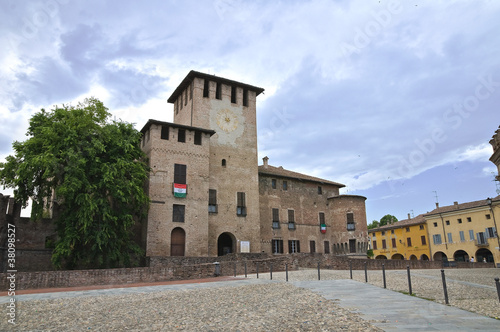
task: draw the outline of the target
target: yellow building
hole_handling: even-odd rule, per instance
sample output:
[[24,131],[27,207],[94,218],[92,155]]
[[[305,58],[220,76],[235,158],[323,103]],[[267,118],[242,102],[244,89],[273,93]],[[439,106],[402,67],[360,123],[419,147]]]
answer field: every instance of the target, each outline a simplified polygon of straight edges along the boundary
[[395,223],[368,230],[374,255],[374,259],[396,259],[419,260],[429,260],[430,256],[429,243],[427,234],[427,224],[422,214],[412,219],[408,215],[408,219],[399,221]]
[[495,262],[500,268],[500,242],[497,231],[497,219],[500,218],[500,195],[495,198],[459,204],[456,202],[450,206],[439,207],[423,216],[427,222],[429,233],[431,256],[433,260],[454,261],[470,261],[472,257],[477,262],[481,262],[484,260],[488,262]]

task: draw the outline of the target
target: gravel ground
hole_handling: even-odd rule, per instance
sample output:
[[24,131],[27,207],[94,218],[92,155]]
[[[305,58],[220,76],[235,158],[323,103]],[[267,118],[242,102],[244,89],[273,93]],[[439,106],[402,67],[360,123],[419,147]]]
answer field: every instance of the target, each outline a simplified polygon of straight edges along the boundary
[[28,330],[61,331],[193,331],[337,331],[341,330],[358,331],[382,331],[351,312],[338,306],[334,301],[327,300],[309,290],[295,287],[291,284],[281,283],[269,284],[183,290],[124,295],[111,295],[37,301],[18,302],[16,325],[14,329],[3,318],[0,322],[0,331],[11,330],[24,331]]
[[[500,319],[500,305],[494,279],[500,277],[500,269],[490,268],[492,269],[445,269],[445,275],[448,292],[449,304],[462,309],[498,319]],[[412,293],[416,296],[445,304],[441,274],[441,270],[424,270],[410,270],[412,289]],[[407,270],[386,270],[386,284],[387,288],[395,291],[409,293]],[[318,274],[316,268],[297,271],[289,271],[289,281],[317,280]],[[326,270],[321,270],[321,280],[350,279],[350,272],[342,270],[338,271]],[[383,280],[382,271],[368,270],[368,283],[383,288]],[[365,275],[364,270],[353,270],[353,280],[365,282]],[[285,280],[285,272],[273,272],[273,280]],[[269,273],[259,274],[259,278],[269,279]],[[255,274],[248,277],[256,278]]]

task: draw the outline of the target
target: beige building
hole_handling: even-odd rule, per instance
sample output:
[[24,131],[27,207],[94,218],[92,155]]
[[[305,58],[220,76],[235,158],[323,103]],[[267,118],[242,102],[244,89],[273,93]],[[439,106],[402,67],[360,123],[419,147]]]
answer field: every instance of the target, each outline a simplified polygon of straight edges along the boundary
[[477,262],[485,261],[500,264],[500,241],[497,231],[497,220],[500,216],[500,195],[495,198],[459,204],[456,202],[450,206],[439,207],[424,215],[427,223],[429,235],[430,252],[433,260],[454,261],[470,261],[472,257]]
[[258,87],[191,70],[167,101],[174,104],[174,123],[149,120],[141,131],[143,135],[142,147],[149,159],[151,170],[150,179],[146,189],[152,201],[147,222],[143,226],[143,245],[146,250],[146,256],[214,256],[237,252],[272,252],[276,253],[301,252],[312,252],[346,254],[366,256],[367,242],[365,197],[350,195],[339,195],[339,189],[345,185],[270,166],[265,158],[263,166],[258,167],[257,154],[256,97],[265,90]]

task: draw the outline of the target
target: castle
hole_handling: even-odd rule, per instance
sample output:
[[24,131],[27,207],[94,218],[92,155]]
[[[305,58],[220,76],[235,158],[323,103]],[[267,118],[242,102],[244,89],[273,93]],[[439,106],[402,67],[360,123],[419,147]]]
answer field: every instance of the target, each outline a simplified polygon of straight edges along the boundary
[[264,158],[263,165],[258,166],[257,145],[256,99],[265,89],[216,76],[191,70],[167,100],[174,105],[174,123],[153,120],[149,120],[141,130],[143,134],[142,148],[148,157],[151,173],[146,189],[151,201],[148,219],[142,229],[142,241],[147,257],[170,256],[215,256],[230,253],[260,253],[281,254],[301,252],[349,255],[365,257],[368,247],[368,239],[365,206],[365,197],[353,195],[339,195],[339,189],[345,185],[269,165],[268,158]]

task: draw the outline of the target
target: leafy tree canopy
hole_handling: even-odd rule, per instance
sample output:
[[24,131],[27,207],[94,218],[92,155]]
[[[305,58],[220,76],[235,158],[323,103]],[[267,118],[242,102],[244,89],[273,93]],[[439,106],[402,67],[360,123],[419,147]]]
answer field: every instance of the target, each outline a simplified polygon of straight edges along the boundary
[[379,223],[379,221],[375,220],[373,220],[372,223],[368,224],[367,227],[368,229],[372,229],[376,228],[380,226]]
[[145,154],[140,150],[141,134],[130,124],[120,121],[111,121],[109,112],[102,102],[94,98],[89,98],[76,106],[64,105],[47,112],[43,109],[31,118],[25,142],[13,142],[14,156],[8,156],[5,163],[0,163],[0,184],[13,188],[16,199],[26,207],[30,198],[32,199],[32,220],[40,220],[48,207],[49,202],[52,197],[59,207],[54,220],[57,228],[58,238],[53,252],[52,261],[59,269],[64,262],[68,267],[99,267],[129,266],[132,254],[141,254],[139,246],[132,240],[131,231],[136,222],[146,218],[150,200],[143,190],[148,173]]
[[398,220],[395,216],[388,214],[384,216],[380,219],[380,221],[379,226],[383,226],[385,225],[394,223],[398,221]]

